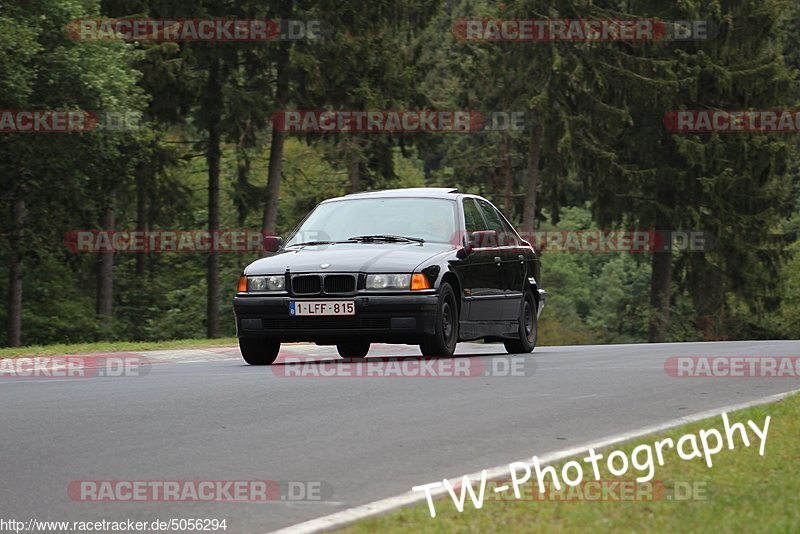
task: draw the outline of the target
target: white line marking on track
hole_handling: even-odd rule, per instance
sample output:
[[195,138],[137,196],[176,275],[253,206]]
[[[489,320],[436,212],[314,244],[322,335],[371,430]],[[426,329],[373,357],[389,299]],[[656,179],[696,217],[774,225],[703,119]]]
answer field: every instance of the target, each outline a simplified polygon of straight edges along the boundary
[[[800,391],[796,389],[788,392],[765,397],[748,402],[725,406],[693,414],[641,429],[615,435],[582,445],[553,452],[539,457],[540,465],[551,464],[586,452],[589,448],[600,449],[616,444],[683,425],[718,416],[722,413],[736,411],[781,400]],[[409,491],[399,495],[379,500],[270,532],[274,534],[298,534],[328,531],[341,528],[360,520],[386,513],[390,511],[426,501],[425,493]],[[495,480],[509,476],[508,466],[512,461],[498,466],[486,469],[486,480]],[[476,473],[448,478],[453,481],[461,481],[464,476],[468,476],[471,481],[480,481],[481,471]],[[432,497],[438,497],[447,494],[447,489],[431,490]],[[530,459],[519,460],[532,467]]]

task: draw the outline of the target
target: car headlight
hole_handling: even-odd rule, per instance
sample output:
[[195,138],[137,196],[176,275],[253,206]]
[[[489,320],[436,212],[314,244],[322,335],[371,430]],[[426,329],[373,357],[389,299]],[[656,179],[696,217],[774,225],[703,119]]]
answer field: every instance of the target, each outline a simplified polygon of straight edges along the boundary
[[285,277],[282,275],[275,275],[271,276],[251,276],[247,277],[247,292],[253,292],[278,291],[283,291],[285,287]]
[[402,289],[406,290],[410,289],[411,283],[411,274],[369,274],[366,278],[366,289],[378,290],[383,289],[393,290]]

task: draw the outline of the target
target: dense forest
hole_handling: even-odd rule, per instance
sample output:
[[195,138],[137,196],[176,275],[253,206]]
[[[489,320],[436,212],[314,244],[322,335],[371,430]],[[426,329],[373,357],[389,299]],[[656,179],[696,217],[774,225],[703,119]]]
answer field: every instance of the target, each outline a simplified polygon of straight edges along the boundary
[[[714,246],[653,252],[541,252],[543,284],[550,296],[539,327],[541,344],[788,338],[800,337],[800,181],[797,162],[799,132],[675,132],[664,121],[675,110],[788,110],[797,106],[800,59],[800,8],[794,0],[454,0],[291,1],[217,0],[9,0],[0,4],[0,110],[85,110],[100,118],[101,128],[67,132],[0,130],[0,276],[8,294],[0,313],[2,346],[109,340],[156,340],[234,335],[231,302],[241,270],[261,252],[75,252],[66,236],[77,231],[252,230],[286,235],[319,200],[356,191],[401,187],[450,186],[489,197],[522,231],[618,229],[708,233]],[[463,21],[500,19],[705,21],[713,31],[701,39],[515,40],[469,37]],[[285,110],[467,110],[489,117],[524,116],[523,124],[493,123],[468,131],[290,131],[271,119]],[[105,19],[202,20],[270,20],[271,36],[263,40],[82,38],[75,21]],[[108,124],[109,117],[126,117],[125,128]]]

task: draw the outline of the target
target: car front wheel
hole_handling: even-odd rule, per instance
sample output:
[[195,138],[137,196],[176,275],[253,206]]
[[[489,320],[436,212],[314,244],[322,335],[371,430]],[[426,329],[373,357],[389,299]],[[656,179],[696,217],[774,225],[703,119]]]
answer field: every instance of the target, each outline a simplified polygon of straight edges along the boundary
[[453,356],[458,339],[458,330],[459,324],[458,311],[454,293],[451,286],[447,283],[443,283],[440,289],[435,331],[432,336],[427,336],[420,344],[421,353],[425,356]]
[[508,353],[531,353],[535,347],[537,338],[538,322],[533,298],[530,292],[526,292],[520,311],[519,322],[519,339],[508,340],[504,341],[504,345]]
[[240,351],[245,362],[251,365],[271,365],[277,358],[280,348],[280,341],[255,338],[239,338]]

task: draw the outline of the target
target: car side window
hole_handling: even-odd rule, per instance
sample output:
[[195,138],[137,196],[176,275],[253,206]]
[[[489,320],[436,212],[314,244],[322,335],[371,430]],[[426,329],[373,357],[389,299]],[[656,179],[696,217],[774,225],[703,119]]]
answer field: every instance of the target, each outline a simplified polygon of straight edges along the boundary
[[504,230],[500,219],[492,206],[487,202],[483,200],[478,200],[479,205],[487,223],[487,229],[495,231],[499,233]]
[[502,246],[520,246],[520,243],[517,236],[515,231],[502,215],[498,213],[499,219],[504,229],[502,234],[500,238],[500,242]]
[[471,198],[465,198],[463,201],[463,205],[465,221],[465,226],[467,233],[467,240],[471,239],[471,234],[476,231],[480,231],[485,229],[485,225],[475,201]]
[[479,205],[488,225],[488,229],[496,231],[498,235],[498,241],[500,246],[514,246],[518,245],[517,239],[513,230],[495,208],[487,202],[483,200],[478,200]]

